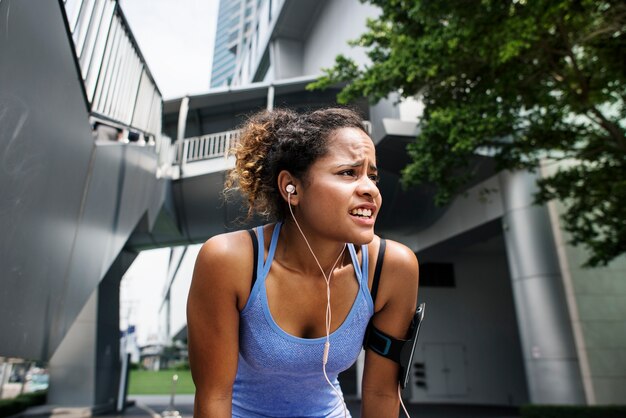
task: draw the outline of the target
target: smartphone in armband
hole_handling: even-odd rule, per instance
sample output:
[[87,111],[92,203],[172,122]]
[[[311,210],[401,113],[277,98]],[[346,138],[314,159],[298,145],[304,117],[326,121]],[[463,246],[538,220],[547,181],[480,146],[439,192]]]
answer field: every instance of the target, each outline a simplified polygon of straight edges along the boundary
[[387,334],[374,327],[371,322],[368,326],[364,341],[364,348],[368,349],[399,364],[400,368],[399,381],[402,389],[406,388],[409,379],[413,356],[418,337],[419,330],[424,317],[425,304],[421,303],[418,307],[414,315],[407,333],[409,337],[407,340],[398,339]]
[[409,338],[402,348],[400,355],[400,374],[399,378],[402,389],[405,389],[408,383],[410,371],[412,365],[414,352],[416,345],[420,328],[424,315],[425,304],[421,303],[418,307],[413,317],[409,330]]

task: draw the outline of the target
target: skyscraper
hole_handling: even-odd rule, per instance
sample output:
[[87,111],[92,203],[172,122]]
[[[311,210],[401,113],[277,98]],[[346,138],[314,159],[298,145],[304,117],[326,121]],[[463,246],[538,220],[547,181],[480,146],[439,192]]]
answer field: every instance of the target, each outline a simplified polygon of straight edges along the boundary
[[220,0],[215,41],[214,53],[211,76],[211,87],[218,87],[230,84],[235,68],[237,55],[242,49],[248,39],[252,24],[255,18],[257,9],[263,0]]

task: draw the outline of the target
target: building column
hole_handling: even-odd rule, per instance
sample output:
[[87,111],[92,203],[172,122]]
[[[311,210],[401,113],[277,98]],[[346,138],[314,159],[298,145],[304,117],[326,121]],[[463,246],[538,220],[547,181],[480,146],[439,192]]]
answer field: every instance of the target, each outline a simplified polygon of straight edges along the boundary
[[47,401],[49,405],[89,409],[96,414],[115,410],[121,371],[120,350],[119,307],[119,284],[124,274],[136,257],[136,253],[122,251],[111,266],[97,288],[90,297],[49,362],[50,382]]
[[535,174],[523,171],[507,172],[499,174],[504,212],[502,219],[515,305],[519,326],[530,400],[534,404],[586,404],[580,369],[553,236],[548,212],[545,206],[533,205],[534,194],[537,190]]

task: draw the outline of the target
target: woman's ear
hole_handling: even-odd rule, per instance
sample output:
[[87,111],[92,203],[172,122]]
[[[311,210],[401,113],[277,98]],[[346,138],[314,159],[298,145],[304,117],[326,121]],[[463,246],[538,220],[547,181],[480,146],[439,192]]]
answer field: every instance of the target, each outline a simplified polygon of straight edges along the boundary
[[299,200],[298,195],[298,191],[300,182],[286,170],[282,170],[278,176],[278,183],[279,191],[281,195],[285,200],[287,202],[291,203],[291,205],[296,206]]

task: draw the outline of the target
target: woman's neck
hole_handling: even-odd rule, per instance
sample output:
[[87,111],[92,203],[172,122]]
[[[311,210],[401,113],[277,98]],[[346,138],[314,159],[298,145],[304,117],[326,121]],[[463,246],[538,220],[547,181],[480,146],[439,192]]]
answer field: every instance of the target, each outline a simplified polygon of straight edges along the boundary
[[[320,266],[324,270],[324,274],[328,275],[332,267],[339,268],[346,263],[344,261],[348,252],[345,248],[346,244],[325,238],[319,236],[307,230],[306,225],[299,225],[302,229],[302,233],[293,220],[285,220],[282,226],[280,233],[276,256],[283,265],[290,269],[298,271],[305,275],[309,275],[314,276],[321,275]],[[311,249],[315,256],[311,255]],[[306,240],[302,235],[303,232]]]

